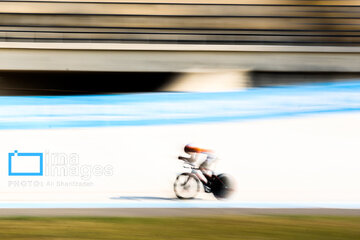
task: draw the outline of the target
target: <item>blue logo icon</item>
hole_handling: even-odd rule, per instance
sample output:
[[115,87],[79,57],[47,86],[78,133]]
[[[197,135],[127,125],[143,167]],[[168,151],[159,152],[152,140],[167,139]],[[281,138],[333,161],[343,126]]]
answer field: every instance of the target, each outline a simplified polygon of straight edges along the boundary
[[14,153],[9,153],[8,156],[8,175],[11,176],[43,176],[43,153],[20,153],[16,150],[15,149]]

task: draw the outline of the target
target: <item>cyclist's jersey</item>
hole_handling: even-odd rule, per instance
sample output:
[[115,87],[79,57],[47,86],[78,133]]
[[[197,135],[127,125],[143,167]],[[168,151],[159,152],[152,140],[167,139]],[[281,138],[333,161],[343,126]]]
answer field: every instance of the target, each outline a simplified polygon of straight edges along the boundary
[[[192,156],[189,159],[190,162],[198,162],[199,166],[205,168],[212,168],[214,164],[217,161],[217,157],[212,150],[203,148],[201,148],[189,145],[186,145],[185,149],[185,153],[186,152]],[[206,158],[199,162],[198,154],[202,154],[206,155]]]

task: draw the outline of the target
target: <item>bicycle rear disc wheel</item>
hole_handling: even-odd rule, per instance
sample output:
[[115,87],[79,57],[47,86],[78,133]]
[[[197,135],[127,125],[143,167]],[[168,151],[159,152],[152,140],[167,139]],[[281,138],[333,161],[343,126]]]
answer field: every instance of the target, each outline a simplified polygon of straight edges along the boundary
[[212,187],[212,191],[215,197],[220,200],[229,198],[230,196],[234,191],[233,180],[228,176],[224,174],[221,174],[217,175]]
[[176,195],[179,199],[192,199],[197,195],[200,190],[200,183],[197,177],[196,178],[193,174],[187,173],[181,173],[176,179],[174,183],[174,191]]

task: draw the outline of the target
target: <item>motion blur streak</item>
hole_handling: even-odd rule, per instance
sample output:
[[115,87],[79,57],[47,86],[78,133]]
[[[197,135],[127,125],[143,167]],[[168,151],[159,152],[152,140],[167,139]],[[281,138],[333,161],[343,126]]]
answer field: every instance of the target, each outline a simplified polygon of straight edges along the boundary
[[23,129],[69,127],[87,127],[155,125],[217,122],[239,120],[246,120],[262,118],[268,118],[306,114],[355,111],[360,111],[360,82],[353,81],[349,82],[312,84],[293,87],[271,87],[232,92],[208,93],[160,93],[78,96],[19,97],[0,97],[0,129]]
[[287,1],[270,0],[236,1],[202,0],[190,1],[72,1],[4,1],[0,2],[0,40],[8,41],[77,42],[164,43],[195,44],[265,44],[318,45],[359,45],[359,22],[358,11],[360,7],[359,1],[311,1],[297,0]]

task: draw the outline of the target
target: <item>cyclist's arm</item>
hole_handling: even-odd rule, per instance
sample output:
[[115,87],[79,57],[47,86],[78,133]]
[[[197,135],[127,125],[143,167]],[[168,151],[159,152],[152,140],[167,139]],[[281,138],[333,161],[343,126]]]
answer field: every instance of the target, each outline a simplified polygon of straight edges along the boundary
[[196,154],[194,155],[190,155],[190,157],[187,157],[179,156],[178,159],[192,163],[196,162],[197,158],[196,159]]

